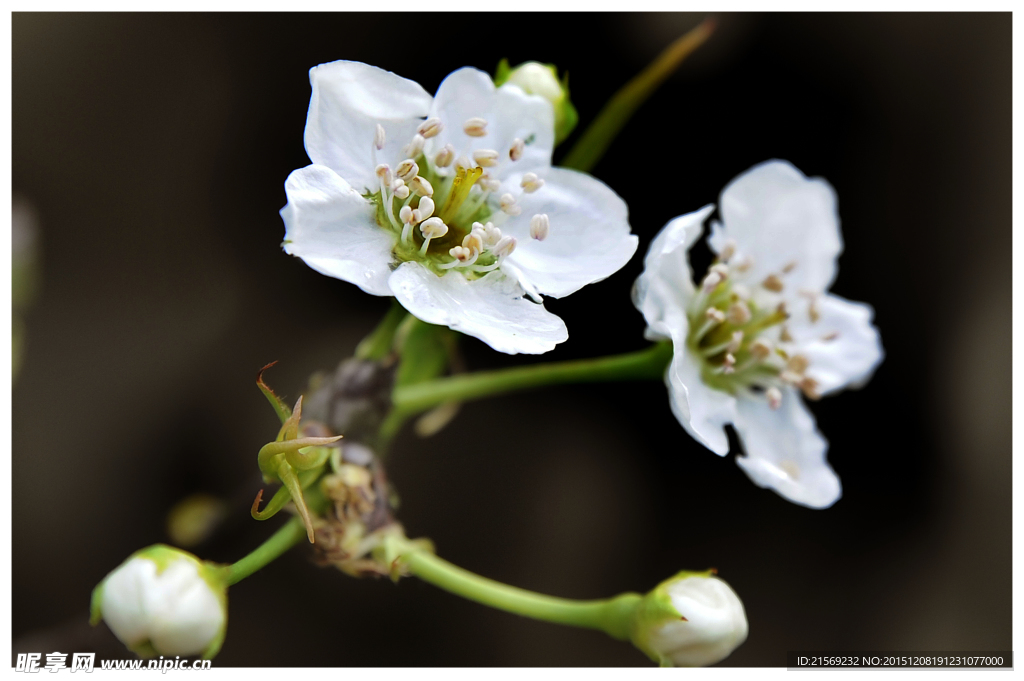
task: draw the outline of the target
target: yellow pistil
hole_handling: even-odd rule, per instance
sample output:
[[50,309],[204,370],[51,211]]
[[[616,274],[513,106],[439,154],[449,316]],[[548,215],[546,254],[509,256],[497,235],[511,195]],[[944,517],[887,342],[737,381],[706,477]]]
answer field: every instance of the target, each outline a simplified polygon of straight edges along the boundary
[[467,170],[460,168],[453,182],[452,188],[446,203],[439,215],[440,219],[446,224],[450,222],[468,196],[472,187],[483,174],[483,168],[477,167]]

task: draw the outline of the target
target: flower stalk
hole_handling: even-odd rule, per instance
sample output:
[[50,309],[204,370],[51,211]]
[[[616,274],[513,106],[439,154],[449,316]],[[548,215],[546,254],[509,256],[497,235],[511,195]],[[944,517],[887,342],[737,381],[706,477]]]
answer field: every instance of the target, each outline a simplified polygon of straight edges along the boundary
[[407,416],[450,401],[466,401],[521,390],[555,384],[639,380],[661,380],[672,356],[671,343],[659,343],[643,350],[599,358],[535,364],[529,366],[451,376],[395,388],[393,395],[393,402],[398,413]]
[[225,581],[230,587],[256,572],[282,555],[291,548],[308,537],[302,517],[294,516],[274,534],[253,551],[241,559],[225,568]]
[[685,59],[708,39],[715,29],[716,20],[709,18],[678,39],[662,52],[657,59],[620,89],[609,101],[575,144],[563,161],[562,166],[587,172],[594,167],[602,157],[613,140],[639,107],[647,100],[668,76],[672,74]]

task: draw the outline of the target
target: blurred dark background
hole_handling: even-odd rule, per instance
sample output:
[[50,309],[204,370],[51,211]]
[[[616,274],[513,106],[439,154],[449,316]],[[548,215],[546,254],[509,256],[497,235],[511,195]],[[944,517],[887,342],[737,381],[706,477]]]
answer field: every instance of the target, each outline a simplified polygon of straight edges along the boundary
[[[846,245],[834,292],[875,306],[887,357],[869,386],[812,404],[845,496],[831,510],[810,511],[754,486],[736,466],[695,444],[672,417],[660,382],[559,388],[468,404],[450,428],[425,441],[404,430],[388,461],[409,536],[430,536],[444,557],[481,574],[547,593],[585,599],[650,588],[679,569],[715,567],[745,600],[751,636],[724,665],[782,666],[787,650],[1009,650],[1011,639],[1011,14],[721,15],[718,33],[642,108],[593,172],[626,199],[642,253],[666,220],[714,201],[727,181],[757,162],[781,157],[836,186]],[[259,486],[255,452],[277,433],[276,418],[253,384],[257,368],[276,359],[269,383],[294,400],[312,371],[334,367],[376,323],[389,304],[316,272],[280,251],[284,178],[308,162],[302,144],[311,66],[336,59],[363,60],[418,81],[432,93],[447,73],[468,63],[491,72],[500,59],[550,61],[567,70],[583,129],[611,94],[703,15],[611,14],[230,15],[13,14],[13,191],[33,206],[39,223],[39,295],[25,316],[25,354],[13,390],[13,631],[15,651],[97,650],[102,658],[126,655],[105,626],[88,630],[89,590],[135,549],[166,539],[165,513],[184,496],[203,491],[231,501],[228,531],[201,549],[202,557],[230,563],[255,546],[282,521],[249,521],[247,508]],[[417,581],[359,580],[310,564],[301,548],[231,589],[229,630],[218,666],[647,665],[642,653],[594,633],[538,623],[469,603]],[[543,360],[585,357],[643,348],[643,323],[628,295],[642,262],[640,252],[619,274],[547,306],[567,322],[571,338]],[[469,337],[462,344],[471,369],[518,365],[538,358],[503,356]]]

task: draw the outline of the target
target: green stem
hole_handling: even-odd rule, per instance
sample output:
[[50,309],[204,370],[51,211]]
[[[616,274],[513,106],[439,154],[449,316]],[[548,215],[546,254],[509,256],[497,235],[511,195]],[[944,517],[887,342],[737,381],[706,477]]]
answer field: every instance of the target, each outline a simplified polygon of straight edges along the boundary
[[714,30],[716,20],[708,18],[664,50],[659,57],[618,91],[608,102],[593,122],[582,135],[562,162],[562,166],[588,172],[602,157],[614,138],[635,112],[686,57],[704,43]]
[[476,602],[522,616],[559,624],[601,630],[617,639],[624,640],[630,638],[633,614],[642,597],[635,593],[626,593],[607,599],[582,601],[553,597],[510,586],[475,574],[456,566],[425,550],[404,545],[399,551],[400,559],[412,574],[442,589]]
[[661,379],[672,355],[672,345],[667,341],[636,352],[600,358],[538,364],[501,370],[456,375],[395,388],[392,397],[396,412],[404,417],[449,401],[465,401],[503,393],[554,384],[654,379]]
[[408,313],[397,301],[393,300],[390,308],[378,326],[365,338],[358,345],[354,354],[356,358],[361,359],[381,360],[391,352],[393,338],[400,323],[404,320]]
[[279,557],[292,547],[307,538],[307,532],[301,517],[292,518],[273,535],[262,544],[249,554],[233,564],[227,567],[226,581],[228,585],[233,585],[251,575]]

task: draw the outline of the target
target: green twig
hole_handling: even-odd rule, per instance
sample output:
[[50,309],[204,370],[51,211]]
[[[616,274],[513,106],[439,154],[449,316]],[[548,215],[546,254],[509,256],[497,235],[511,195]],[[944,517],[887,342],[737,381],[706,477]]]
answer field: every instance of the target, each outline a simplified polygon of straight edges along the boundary
[[615,137],[637,109],[680,64],[690,54],[706,41],[713,31],[716,23],[713,18],[708,18],[664,50],[658,58],[617,92],[609,101],[579,139],[562,162],[562,166],[588,172],[601,158]]

